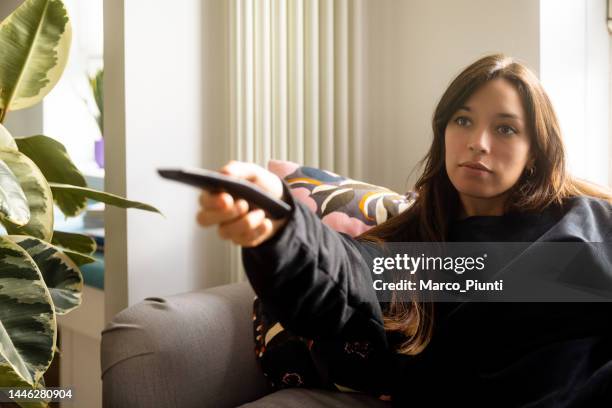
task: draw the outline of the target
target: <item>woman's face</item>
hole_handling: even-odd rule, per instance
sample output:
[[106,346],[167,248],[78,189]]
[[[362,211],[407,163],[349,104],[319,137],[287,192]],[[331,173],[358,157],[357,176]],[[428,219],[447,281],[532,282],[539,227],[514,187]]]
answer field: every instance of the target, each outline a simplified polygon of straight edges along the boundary
[[505,193],[516,183],[527,165],[531,166],[529,155],[530,149],[530,136],[526,127],[525,114],[519,94],[512,84],[504,79],[495,79],[487,83],[477,90],[451,118],[445,130],[445,164],[449,178],[463,200],[466,198],[481,199],[503,198]]

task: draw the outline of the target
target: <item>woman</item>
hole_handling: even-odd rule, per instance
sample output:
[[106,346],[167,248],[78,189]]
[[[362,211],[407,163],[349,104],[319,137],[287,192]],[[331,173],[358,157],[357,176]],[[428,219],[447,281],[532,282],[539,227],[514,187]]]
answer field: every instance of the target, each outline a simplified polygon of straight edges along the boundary
[[[610,242],[612,221],[611,193],[568,176],[558,121],[549,100],[536,77],[526,67],[504,56],[494,55],[480,59],[464,70],[451,84],[439,102],[433,117],[433,142],[424,162],[424,170],[414,189],[420,194],[412,208],[355,239],[328,229],[308,208],[293,200],[287,186],[274,175],[250,163],[230,162],[220,171],[250,180],[294,207],[288,219],[272,221],[260,210],[248,211],[247,204],[226,194],[202,194],[198,222],[203,226],[217,225],[220,236],[243,246],[243,262],[251,284],[265,306],[276,315],[287,329],[314,340],[329,377],[336,383],[392,400],[395,406],[434,406],[449,402],[456,406],[558,407],[611,406],[612,400],[612,308],[610,303],[457,303],[405,302],[379,303],[372,287],[371,260],[381,255],[383,242],[413,241],[486,242]],[[593,263],[605,275],[607,258]]]

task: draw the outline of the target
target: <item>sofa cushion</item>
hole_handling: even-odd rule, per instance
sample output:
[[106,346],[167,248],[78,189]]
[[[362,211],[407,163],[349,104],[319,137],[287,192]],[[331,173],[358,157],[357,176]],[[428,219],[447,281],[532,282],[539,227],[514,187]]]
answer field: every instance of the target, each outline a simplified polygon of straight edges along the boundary
[[322,390],[311,390],[300,388],[293,388],[291,389],[286,389],[272,393],[258,400],[239,406],[242,408],[327,408],[335,407],[368,408],[389,408],[391,404],[363,394],[357,393],[341,393]]

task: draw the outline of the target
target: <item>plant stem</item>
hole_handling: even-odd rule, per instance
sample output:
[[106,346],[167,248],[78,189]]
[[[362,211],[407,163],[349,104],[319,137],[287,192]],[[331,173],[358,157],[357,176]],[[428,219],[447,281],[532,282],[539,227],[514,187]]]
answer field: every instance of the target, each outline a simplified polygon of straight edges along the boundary
[[0,124],[4,123],[5,118],[7,110],[5,109],[0,109]]

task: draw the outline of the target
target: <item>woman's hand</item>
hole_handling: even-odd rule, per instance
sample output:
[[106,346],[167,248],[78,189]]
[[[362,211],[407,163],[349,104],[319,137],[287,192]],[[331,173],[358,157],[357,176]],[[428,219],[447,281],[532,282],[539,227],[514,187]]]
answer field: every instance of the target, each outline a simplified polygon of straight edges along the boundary
[[[197,222],[201,225],[206,227],[218,224],[218,234],[223,239],[230,240],[236,244],[245,247],[253,247],[262,243],[271,237],[286,224],[287,219],[274,220],[267,218],[263,210],[257,209],[249,211],[247,202],[242,199],[235,200],[229,193],[210,193],[203,190],[199,199],[201,208],[197,215]],[[282,199],[283,193],[283,186],[281,180],[276,175],[253,163],[231,161],[219,170],[221,173],[250,181],[276,198]]]

